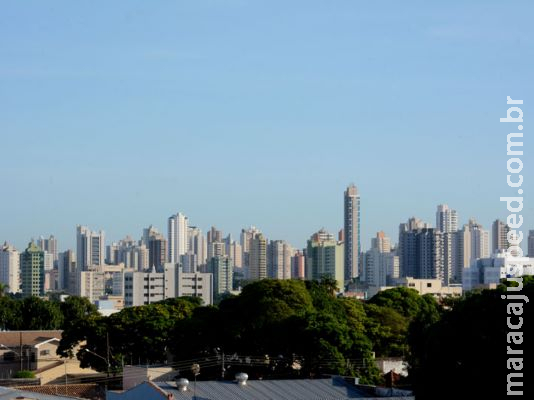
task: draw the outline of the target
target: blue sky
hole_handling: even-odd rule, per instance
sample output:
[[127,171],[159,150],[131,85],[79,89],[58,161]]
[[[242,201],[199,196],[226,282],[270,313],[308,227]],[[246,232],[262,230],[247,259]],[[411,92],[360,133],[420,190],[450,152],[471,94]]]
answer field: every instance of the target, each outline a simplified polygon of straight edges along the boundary
[[433,223],[436,204],[445,203],[458,210],[463,224],[473,215],[488,229],[493,220],[508,215],[499,197],[515,194],[506,185],[506,134],[515,130],[498,120],[506,115],[506,95],[524,100],[525,132],[525,229],[534,229],[534,141],[528,116],[534,112],[532,2],[399,1],[136,1],[3,1],[0,13],[0,170],[2,174],[0,237],[22,248],[32,236],[56,234],[62,249],[75,245],[75,224],[106,230],[109,242],[129,234],[139,238],[143,227],[153,224],[165,232],[167,216],[180,210],[205,231],[212,225],[237,236],[241,228],[254,223],[272,239],[285,239],[300,247],[310,235],[322,226],[335,233],[342,225],[343,189],[353,181],[361,190],[363,246],[368,247],[372,234],[381,229],[396,238],[399,223],[414,215]]

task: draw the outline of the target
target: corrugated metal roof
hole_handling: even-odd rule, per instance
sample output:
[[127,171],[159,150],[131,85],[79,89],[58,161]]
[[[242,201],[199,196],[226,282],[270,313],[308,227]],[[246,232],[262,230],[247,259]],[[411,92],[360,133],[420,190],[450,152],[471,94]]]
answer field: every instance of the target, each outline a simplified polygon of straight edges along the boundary
[[[249,380],[245,386],[241,386],[234,382],[211,381],[207,382],[196,382],[196,400],[317,400],[345,400],[369,397],[366,393],[348,384],[341,379],[332,379],[302,380]],[[165,391],[173,394],[176,400],[187,399],[193,399],[195,382],[190,383],[187,391],[183,392],[179,391],[173,382],[155,383]]]

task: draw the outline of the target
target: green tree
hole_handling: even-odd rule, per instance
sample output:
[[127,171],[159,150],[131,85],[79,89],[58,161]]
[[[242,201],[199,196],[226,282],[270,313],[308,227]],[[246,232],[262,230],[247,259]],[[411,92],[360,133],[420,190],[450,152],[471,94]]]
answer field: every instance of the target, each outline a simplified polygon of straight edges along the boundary
[[9,289],[9,285],[8,285],[4,283],[0,282],[0,297],[4,297],[6,293],[7,293]]
[[34,296],[22,299],[20,306],[21,314],[21,325],[18,329],[31,330],[52,330],[61,328],[63,321],[63,317],[57,303],[44,300]]
[[[450,310],[445,312],[440,320],[429,322],[418,332],[412,332],[410,341],[413,354],[410,373],[418,399],[460,398],[504,398],[506,394],[506,376],[511,371],[507,370],[507,346],[511,346],[507,339],[507,301],[500,296],[507,294],[503,285],[496,290],[486,290],[469,293]],[[521,330],[525,339],[533,335],[534,313],[531,304],[523,303],[523,313],[524,323]],[[534,299],[534,286],[528,278],[521,293],[531,299]],[[525,353],[519,356],[527,360],[532,356],[532,349],[526,344],[520,347]],[[528,393],[528,384],[525,388],[525,398],[532,398],[532,392]],[[443,376],[447,381],[453,384],[443,384]],[[420,328],[415,325],[410,329]]]
[[20,302],[15,300],[8,296],[0,297],[0,330],[12,330],[19,329],[21,323]]

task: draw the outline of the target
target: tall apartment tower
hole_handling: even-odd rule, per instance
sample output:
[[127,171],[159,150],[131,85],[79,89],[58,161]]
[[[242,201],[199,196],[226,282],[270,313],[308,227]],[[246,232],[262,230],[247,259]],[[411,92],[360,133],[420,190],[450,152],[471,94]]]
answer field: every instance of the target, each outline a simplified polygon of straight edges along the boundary
[[400,225],[399,232],[399,246],[398,250],[400,265],[400,270],[402,277],[412,277],[418,279],[439,279],[445,284],[452,283],[454,276],[455,244],[455,238],[456,234],[453,232],[443,232],[428,225],[415,218],[411,218],[408,222]]
[[436,215],[436,229],[441,232],[445,233],[449,233],[458,231],[458,218],[457,211],[449,208],[448,205],[442,204],[443,205],[438,205]]
[[67,250],[58,254],[58,289],[66,291],[71,294],[75,294],[74,292],[76,285],[76,258],[74,252],[71,250]]
[[212,243],[217,242],[223,242],[223,235],[222,231],[218,230],[214,227],[212,225],[211,230],[207,232],[207,236],[208,246]]
[[54,263],[58,260],[58,246],[57,239],[53,236],[55,235],[50,235],[49,238],[44,238],[42,235],[39,239],[37,244],[41,249],[42,250],[52,254]]
[[534,258],[534,230],[530,230],[529,232],[528,241],[528,257],[533,258]]
[[147,246],[149,253],[149,268],[155,267],[158,268],[163,266],[167,261],[167,241],[163,235],[158,232],[151,234],[148,238]]
[[231,258],[227,256],[219,256],[211,258],[208,264],[208,272],[213,274],[213,282],[214,296],[233,291],[233,263]]
[[20,292],[20,256],[17,250],[6,242],[0,248],[0,283],[8,286],[7,291],[11,293],[16,293]]
[[188,260],[194,260],[193,264],[190,265],[195,268],[192,269],[195,270],[199,267],[206,264],[208,256],[208,250],[206,238],[203,234],[200,228],[192,226],[188,227],[188,251],[186,255]]
[[32,241],[28,246],[24,252],[20,254],[21,278],[22,285],[21,285],[23,297],[38,296],[43,296],[45,292],[44,252]]
[[498,219],[493,222],[492,229],[492,253],[495,253],[499,251],[506,250],[510,247],[508,242],[507,235],[511,228],[504,222]]
[[333,235],[322,229],[311,236],[307,243],[306,256],[306,278],[309,280],[320,280],[326,277],[333,279],[337,282],[338,289],[343,291],[344,287],[344,274],[345,270],[344,265],[344,243],[336,241]]
[[396,253],[391,251],[391,241],[382,231],[377,233],[376,238],[373,238],[371,242],[371,249],[364,253],[364,258],[363,263],[364,267],[362,271],[363,275],[359,279],[365,281],[368,285],[378,287],[388,285],[388,282],[395,278],[399,278],[399,258]]
[[292,279],[296,279],[303,280],[306,278],[306,271],[305,267],[306,257],[303,251],[297,250],[292,258]]
[[261,232],[254,226],[249,227],[251,228],[246,229],[242,229],[240,236],[240,242],[242,250],[242,267],[250,267],[250,244],[252,237],[257,234]]
[[420,265],[420,260],[418,256],[417,237],[418,232],[424,229],[429,229],[429,224],[422,222],[419,218],[412,217],[405,223],[400,224],[399,229],[399,242],[397,251],[399,256],[400,270],[401,277],[419,277]]
[[264,237],[262,233],[254,233],[250,239],[249,258],[249,276],[251,280],[256,280],[263,279],[267,278],[267,241]]
[[463,274],[463,270],[470,267],[473,262],[477,259],[490,257],[489,232],[482,227],[474,218],[471,218],[468,224],[464,225],[463,229],[457,233],[458,249],[457,248],[458,261],[456,274],[460,279]]
[[357,188],[354,184],[351,184],[344,193],[344,260],[345,270],[344,277],[345,281],[348,281],[359,276],[359,259],[361,250],[360,237],[360,195]]
[[169,262],[175,264],[180,262],[180,256],[184,255],[188,250],[188,219],[183,213],[178,213],[168,218],[168,243],[169,257],[168,255]]
[[268,277],[272,279],[291,279],[291,268],[292,258],[294,254],[294,251],[291,245],[282,240],[276,240],[270,242],[268,246]]
[[98,232],[94,232],[87,228],[88,227],[77,225],[77,248],[76,252],[77,258],[77,267],[78,271],[85,271],[90,267],[104,265],[105,255],[105,235],[103,231]]
[[377,233],[376,238],[372,238],[371,242],[372,246],[371,247],[378,250],[382,253],[387,253],[391,251],[391,242],[390,238],[386,236],[386,234],[382,231],[381,231]]

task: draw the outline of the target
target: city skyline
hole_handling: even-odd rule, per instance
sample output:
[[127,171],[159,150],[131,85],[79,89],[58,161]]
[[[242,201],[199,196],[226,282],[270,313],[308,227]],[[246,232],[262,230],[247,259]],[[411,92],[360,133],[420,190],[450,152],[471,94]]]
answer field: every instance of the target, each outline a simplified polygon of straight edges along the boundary
[[[105,246],[118,242],[126,238],[132,238],[136,241],[144,239],[148,227],[158,230],[164,239],[169,239],[169,228],[172,220],[176,226],[176,217],[181,217],[183,226],[195,227],[200,230],[204,236],[209,235],[211,227],[221,231],[224,236],[230,235],[239,241],[239,235],[244,228],[256,227],[270,242],[279,240],[288,242],[296,249],[304,249],[311,233],[323,229],[336,235],[343,228],[344,200],[347,191],[343,191],[343,198],[338,206],[341,216],[341,222],[337,228],[333,225],[319,224],[301,239],[302,246],[298,240],[294,241],[283,235],[272,235],[264,230],[260,224],[251,224],[242,226],[235,231],[229,231],[223,226],[216,225],[200,226],[183,210],[177,211],[170,216],[166,218],[162,226],[166,226],[166,230],[153,223],[143,226],[139,226],[135,232],[128,232],[117,236],[108,234],[113,224],[112,222],[103,227],[95,227],[90,224],[81,223],[75,224],[76,231],[80,227],[92,230],[95,235],[104,234],[106,238]],[[422,217],[418,214],[409,215],[397,223],[391,222],[392,226],[388,229],[378,227],[374,230],[369,228],[363,232],[372,232],[369,236],[361,235],[360,241],[361,245],[361,251],[364,252],[372,248],[372,242],[378,232],[382,232],[391,239],[391,244],[395,245],[398,241],[399,225],[405,223],[407,219],[416,218],[430,227],[437,228],[437,216],[440,212],[441,207],[445,206],[448,210],[453,211],[457,221],[456,230],[460,230],[473,219],[490,234],[491,243],[494,239],[493,230],[495,221],[505,221],[505,218],[494,218],[486,224],[475,216],[464,218],[458,209],[444,202],[434,205],[434,212],[427,218]],[[32,235],[25,241],[18,243],[8,237],[0,238],[0,242],[14,246],[19,251],[23,251],[32,239],[36,244],[45,236],[52,236],[59,244],[57,250],[64,251],[69,249],[75,250],[77,246],[76,232],[63,238],[52,232],[45,232],[38,235]],[[532,230],[527,226],[525,230],[525,238],[520,245],[528,255],[528,233]],[[359,199],[366,198],[358,191]],[[361,220],[365,221],[365,212],[363,211]],[[68,246],[63,243],[73,243]],[[182,242],[186,239],[182,238]]]
[[[73,225],[82,224],[106,231],[109,238],[118,239],[152,224],[165,233],[166,217],[180,210],[205,231],[213,224],[235,234],[245,226],[258,225],[268,237],[283,238],[302,248],[310,234],[323,226],[334,233],[343,225],[339,195],[349,182],[355,182],[362,193],[362,247],[380,229],[393,236],[399,223],[414,215],[433,223],[436,204],[446,203],[458,210],[463,224],[473,216],[487,228],[495,218],[504,219],[506,211],[498,197],[514,194],[506,185],[505,127],[499,123],[505,97],[524,98],[534,89],[528,62],[533,57],[528,12],[518,13],[503,3],[484,8],[483,19],[478,5],[461,2],[410,4],[391,2],[386,5],[345,2],[334,7],[316,2],[269,3],[215,2],[208,7],[196,2],[136,3],[117,1],[100,8],[66,1],[56,8],[44,3],[6,2],[0,17],[3,63],[0,73],[0,120],[2,185],[0,235],[22,248],[31,237],[54,232],[60,243],[69,244]],[[525,201],[525,226],[534,227],[534,201]],[[525,198],[534,192],[533,180],[524,180]],[[533,147],[532,135],[524,135],[524,148]],[[518,53],[523,61],[513,63],[513,73],[505,74]],[[518,2],[518,7],[531,10],[530,2]]]

